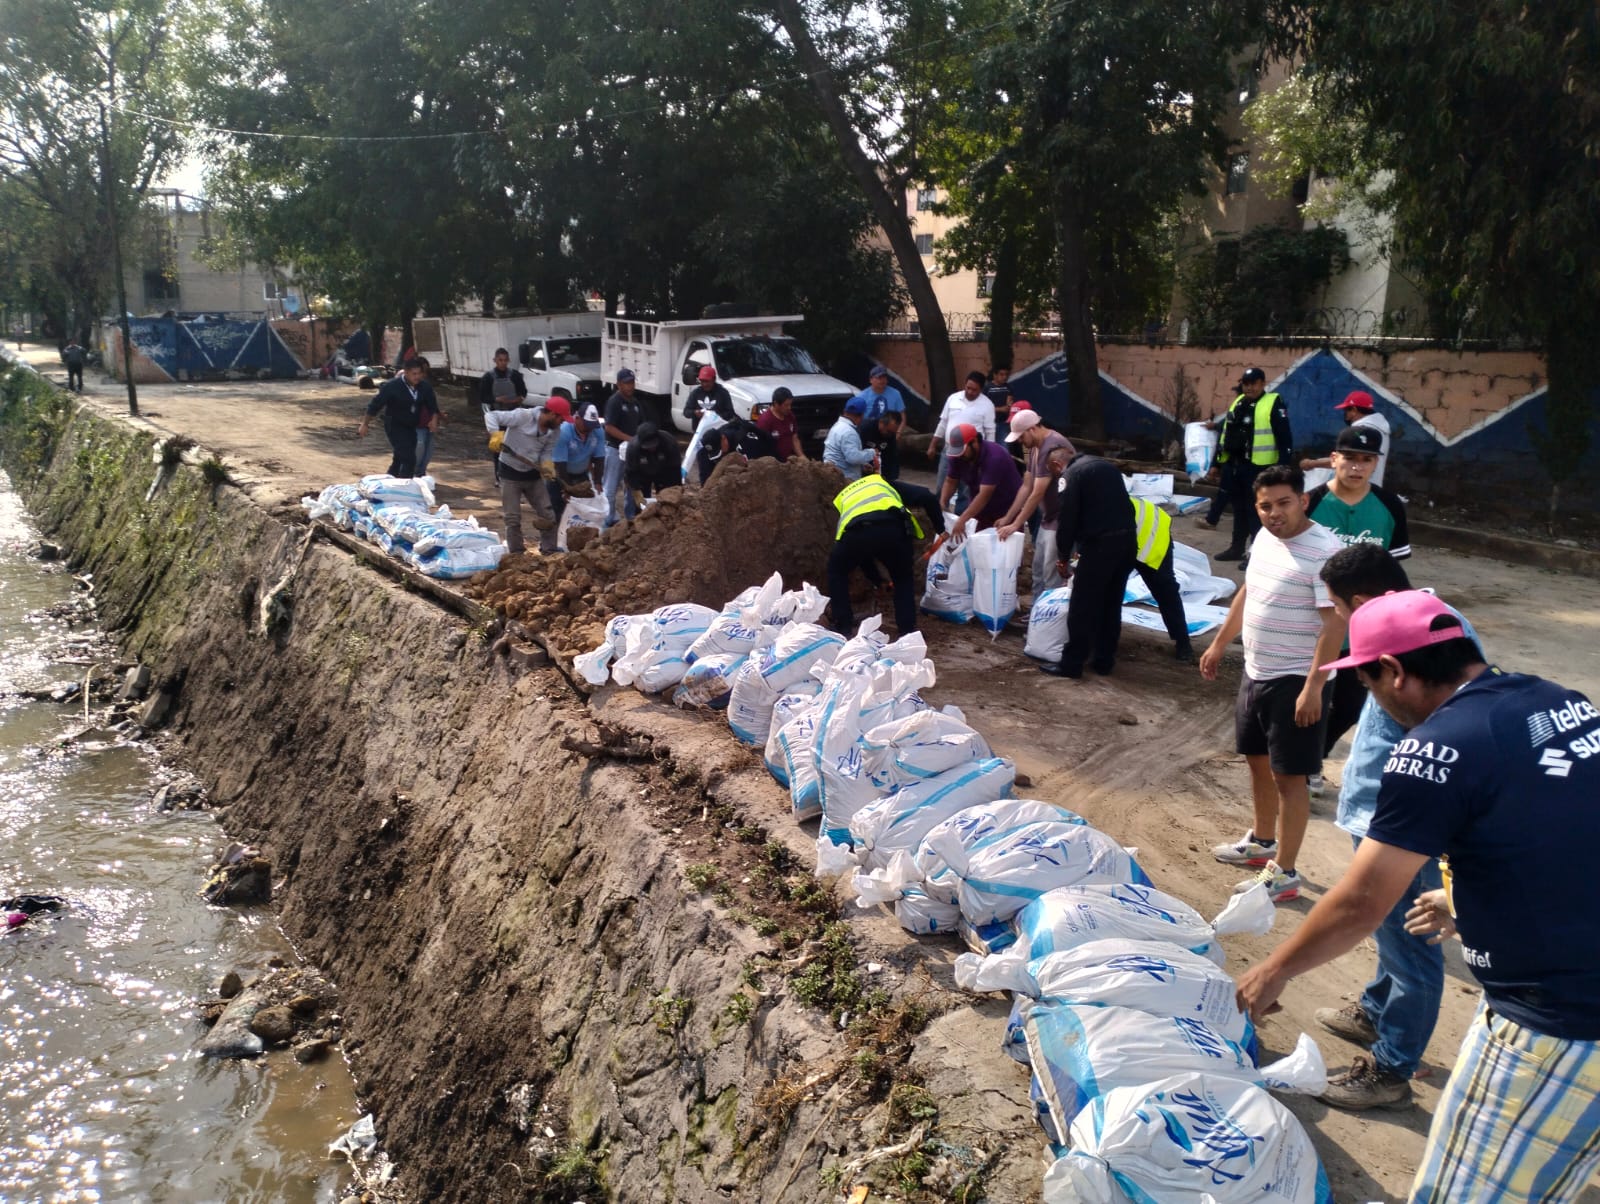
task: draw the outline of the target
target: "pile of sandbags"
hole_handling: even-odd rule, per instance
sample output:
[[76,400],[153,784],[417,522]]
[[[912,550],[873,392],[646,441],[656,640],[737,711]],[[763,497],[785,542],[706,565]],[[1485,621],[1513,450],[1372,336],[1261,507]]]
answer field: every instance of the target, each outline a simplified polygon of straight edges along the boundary
[[474,518],[455,519],[448,507],[435,507],[432,478],[400,478],[374,474],[354,484],[327,485],[316,498],[303,497],[301,505],[312,519],[326,519],[342,529],[358,535],[431,577],[450,579],[464,578],[497,567],[508,550],[498,535],[480,526]]

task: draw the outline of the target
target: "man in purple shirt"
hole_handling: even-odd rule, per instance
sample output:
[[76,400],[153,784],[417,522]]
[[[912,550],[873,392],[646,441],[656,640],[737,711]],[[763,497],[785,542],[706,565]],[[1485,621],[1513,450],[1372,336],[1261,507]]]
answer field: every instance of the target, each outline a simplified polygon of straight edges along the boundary
[[1001,443],[984,439],[973,424],[963,423],[950,432],[947,447],[949,474],[941,487],[940,508],[946,507],[958,486],[964,486],[971,501],[957,521],[953,539],[960,541],[968,519],[976,519],[980,530],[995,526],[1006,517],[1021,487],[1021,478],[1013,458]]

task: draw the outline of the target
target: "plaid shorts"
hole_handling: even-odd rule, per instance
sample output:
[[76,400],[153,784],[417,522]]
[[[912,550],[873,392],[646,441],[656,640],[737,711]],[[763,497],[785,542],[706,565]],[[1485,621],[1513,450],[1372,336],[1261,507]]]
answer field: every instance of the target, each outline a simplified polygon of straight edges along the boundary
[[1578,1199],[1600,1162],[1600,1042],[1562,1039],[1539,1034],[1481,1007],[1466,1036],[1436,1112],[1410,1198],[1411,1204],[1468,1204],[1479,1201],[1501,1204],[1558,1204]]

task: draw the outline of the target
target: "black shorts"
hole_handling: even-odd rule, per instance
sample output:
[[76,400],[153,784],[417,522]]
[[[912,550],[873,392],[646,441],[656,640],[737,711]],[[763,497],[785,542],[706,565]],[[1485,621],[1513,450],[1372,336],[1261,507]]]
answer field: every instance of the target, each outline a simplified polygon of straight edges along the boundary
[[1285,775],[1320,775],[1332,693],[1332,681],[1324,685],[1321,718],[1310,727],[1299,727],[1295,721],[1295,705],[1306,680],[1304,676],[1289,676],[1256,683],[1246,675],[1241,680],[1235,708],[1236,752],[1248,756],[1268,756],[1272,772]]

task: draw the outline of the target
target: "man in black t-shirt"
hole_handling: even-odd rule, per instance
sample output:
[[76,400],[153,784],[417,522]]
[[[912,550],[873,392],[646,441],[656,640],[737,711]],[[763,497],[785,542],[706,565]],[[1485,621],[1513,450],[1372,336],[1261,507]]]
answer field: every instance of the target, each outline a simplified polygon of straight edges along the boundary
[[1288,981],[1348,951],[1369,935],[1401,900],[1428,859],[1443,858],[1444,890],[1422,895],[1407,920],[1411,933],[1459,934],[1464,962],[1483,987],[1483,999],[1440,1100],[1409,1199],[1413,1201],[1574,1201],[1600,1162],[1600,926],[1589,882],[1572,861],[1600,844],[1600,711],[1583,695],[1545,680],[1489,667],[1457,616],[1431,593],[1404,590],[1367,601],[1350,618],[1350,655],[1321,668],[1357,671],[1379,705],[1407,731],[1385,762],[1373,819],[1348,871],[1285,942],[1238,980],[1238,1004],[1258,1020],[1271,1010]]

